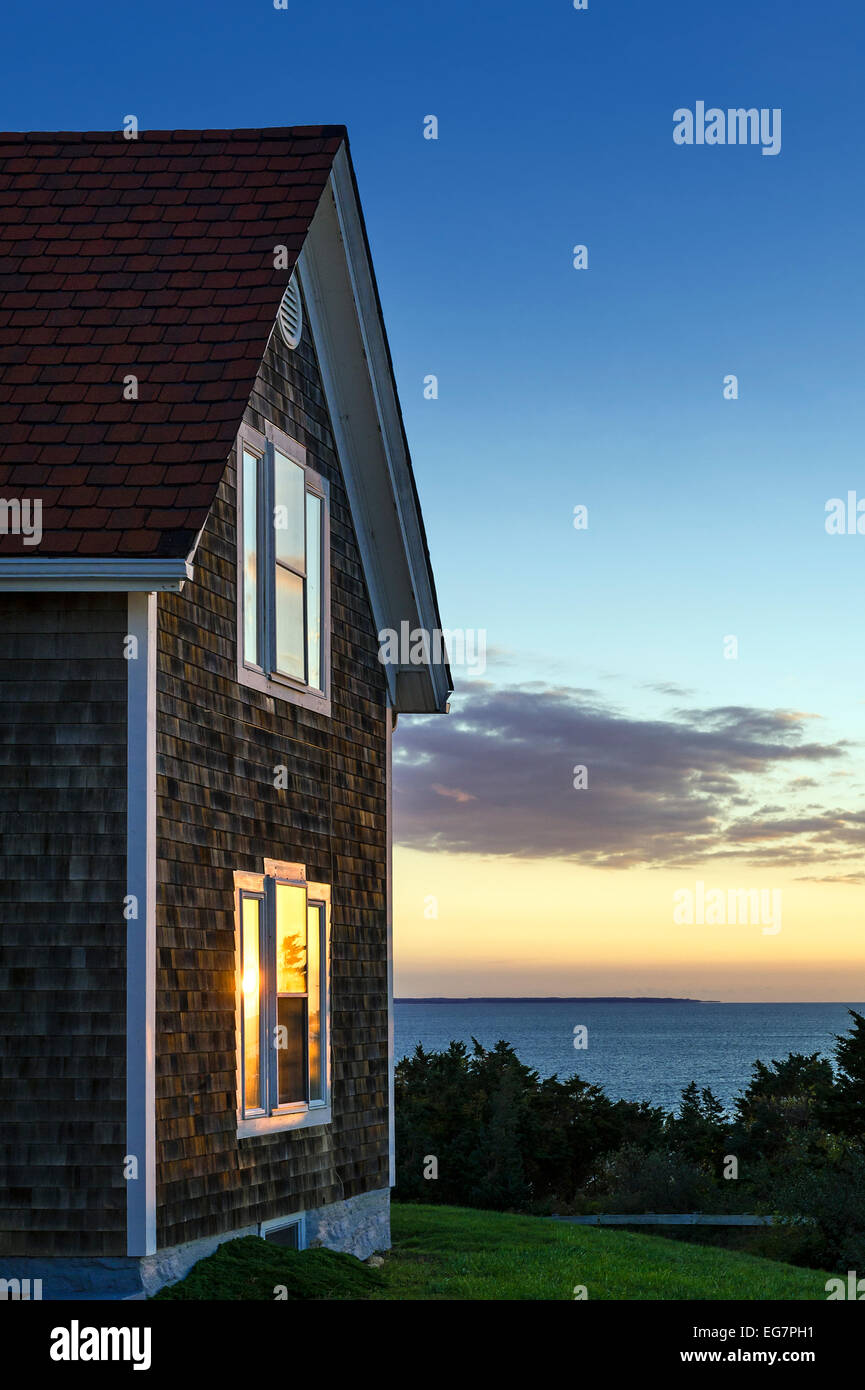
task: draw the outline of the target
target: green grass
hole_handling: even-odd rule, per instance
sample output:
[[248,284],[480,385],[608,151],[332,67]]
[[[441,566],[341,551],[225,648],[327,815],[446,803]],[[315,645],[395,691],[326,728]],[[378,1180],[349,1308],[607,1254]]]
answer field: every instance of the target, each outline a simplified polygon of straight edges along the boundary
[[393,1248],[380,1271],[368,1267],[353,1257],[322,1249],[294,1252],[252,1236],[227,1242],[192,1269],[183,1281],[156,1294],[157,1300],[274,1300],[281,1285],[288,1300],[485,1301],[574,1300],[576,1286],[585,1285],[589,1300],[824,1300],[827,1274],[739,1252],[613,1229],[581,1226],[539,1218],[449,1207],[394,1205],[392,1209]]
[[818,1269],[821,1261],[818,1233],[803,1225],[774,1224],[755,1227],[708,1226],[702,1225],[623,1227],[624,1230],[635,1231],[643,1235],[724,1249],[728,1252],[744,1253],[794,1266]]
[[431,1300],[573,1300],[575,1285],[585,1285],[589,1300],[825,1300],[826,1273],[794,1267],[746,1254],[603,1228],[579,1226],[537,1218],[448,1207],[395,1205],[392,1210],[393,1249],[384,1266],[384,1287],[372,1294],[374,1299]]

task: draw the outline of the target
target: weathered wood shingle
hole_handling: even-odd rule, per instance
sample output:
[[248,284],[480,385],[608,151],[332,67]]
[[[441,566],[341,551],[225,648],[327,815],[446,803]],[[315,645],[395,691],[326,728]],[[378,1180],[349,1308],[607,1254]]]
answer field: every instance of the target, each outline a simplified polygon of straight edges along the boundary
[[[332,437],[314,351],[307,332],[298,350],[290,353],[275,334],[258,377],[246,418],[259,430],[267,420],[308,447],[310,464],[329,481],[331,492],[332,714],[329,718],[238,685],[236,678],[236,471],[231,460],[196,555],[196,579],[179,595],[160,595],[158,697],[158,891],[157,1065],[158,1229],[160,1247],[203,1237],[382,1187],[388,1184],[386,888],[386,687],[351,517]],[[328,1127],[238,1140],[236,1134],[236,1068],[233,870],[262,871],[264,857],[305,862],[310,878],[332,885],[333,1123]],[[289,788],[274,788],[274,768],[289,768]]]
[[127,629],[125,595],[67,594],[0,595],[0,1252],[11,1255],[125,1254],[125,1186],[122,1174],[125,1127],[125,1000],[126,668],[122,641]]

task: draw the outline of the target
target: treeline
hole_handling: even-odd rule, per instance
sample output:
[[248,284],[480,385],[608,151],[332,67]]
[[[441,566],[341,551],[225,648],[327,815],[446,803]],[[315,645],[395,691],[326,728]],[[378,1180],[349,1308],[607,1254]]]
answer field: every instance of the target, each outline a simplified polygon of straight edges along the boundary
[[754,1062],[751,1079],[728,1114],[710,1089],[689,1083],[674,1114],[644,1102],[611,1101],[602,1089],[575,1076],[543,1078],[521,1062],[506,1041],[487,1051],[475,1039],[471,1050],[458,1041],[439,1054],[419,1048],[396,1066],[397,1197],[401,1200],[454,1204],[533,1213],[733,1211],[767,1212],[801,1227],[806,1258],[825,1267],[865,1268],[865,1018],[851,1009],[851,1032],[836,1039],[835,1065],[818,1054],[789,1054],[783,1061]]

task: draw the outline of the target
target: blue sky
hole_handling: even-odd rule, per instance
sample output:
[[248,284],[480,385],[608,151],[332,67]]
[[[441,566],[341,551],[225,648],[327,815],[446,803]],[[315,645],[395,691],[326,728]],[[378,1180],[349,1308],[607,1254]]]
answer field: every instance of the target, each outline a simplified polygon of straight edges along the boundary
[[[851,692],[859,669],[858,617],[864,538],[826,538],[821,525],[824,500],[858,484],[865,412],[861,375],[865,297],[860,263],[863,204],[857,116],[865,17],[857,5],[591,3],[584,13],[565,0],[542,3],[299,4],[277,12],[270,0],[188,6],[149,0],[147,4],[8,5],[2,23],[3,68],[0,121],[6,128],[115,128],[130,111],[147,127],[238,126],[343,121],[349,128],[426,516],[446,625],[485,628],[490,643],[517,653],[519,675],[583,681],[595,669],[703,687],[725,681],[749,700],[778,700],[791,683],[813,702],[819,688],[808,668],[836,670],[839,686]],[[672,143],[672,111],[701,99],[713,104],[783,108],[783,147],[774,159],[753,148],[679,148]],[[719,665],[721,637],[740,635],[740,666]],[[590,507],[590,531],[576,535],[569,518],[581,501]],[[589,245],[589,271],[574,271],[570,251],[577,241]],[[421,382],[429,371],[439,376],[439,400],[424,401]],[[721,399],[725,373],[739,375],[740,400]],[[422,118],[438,115],[440,140],[422,139]]]
[[[820,806],[833,806],[842,777],[846,810],[855,811],[862,793],[865,536],[827,536],[823,525],[826,500],[865,488],[865,296],[860,98],[865,9],[849,0],[812,4],[730,0],[723,5],[594,0],[580,13],[570,1],[297,4],[275,11],[271,0],[85,4],[7,4],[1,21],[0,125],[8,129],[111,129],[132,112],[144,128],[232,127],[341,122],[348,126],[431,546],[445,627],[484,629],[498,660],[487,673],[495,683],[590,688],[599,703],[632,719],[675,719],[677,709],[723,706],[805,712],[801,738],[850,745],[816,776]],[[773,158],[754,147],[677,147],[672,138],[674,109],[705,105],[782,109],[782,152]],[[588,245],[589,270],[572,268],[574,244]],[[589,506],[589,530],[573,530],[573,507]],[[723,400],[725,374],[738,376],[739,400]],[[438,117],[439,140],[423,140],[423,118]],[[422,398],[426,374],[439,377],[439,399]],[[724,660],[723,638],[738,636],[739,660]]]

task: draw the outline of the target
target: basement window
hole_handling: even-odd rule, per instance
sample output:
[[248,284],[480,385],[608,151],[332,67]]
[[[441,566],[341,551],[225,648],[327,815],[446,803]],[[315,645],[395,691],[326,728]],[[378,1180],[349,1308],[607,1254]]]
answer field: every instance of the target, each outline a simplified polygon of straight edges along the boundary
[[289,1218],[282,1218],[260,1223],[260,1234],[263,1239],[287,1249],[300,1250],[306,1248],[305,1229],[305,1221],[303,1212]]
[[305,447],[268,425],[264,435],[246,426],[238,438],[238,677],[240,682],[274,696],[330,714],[329,523],[328,491],[326,482],[308,465]]
[[283,1129],[303,1127],[330,1122],[330,890],[324,885],[307,881],[303,865],[265,860],[265,874],[235,873],[236,915],[238,1050],[238,1132],[241,1137]]

